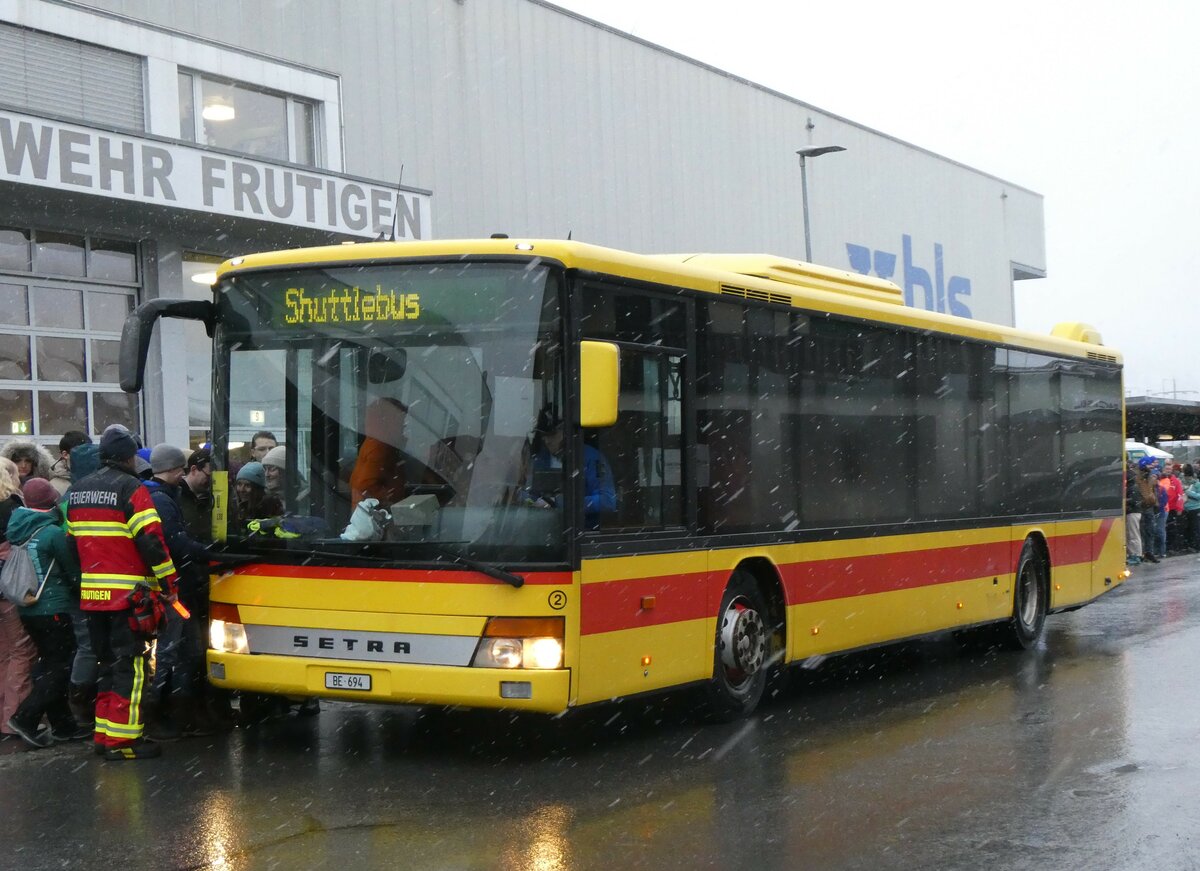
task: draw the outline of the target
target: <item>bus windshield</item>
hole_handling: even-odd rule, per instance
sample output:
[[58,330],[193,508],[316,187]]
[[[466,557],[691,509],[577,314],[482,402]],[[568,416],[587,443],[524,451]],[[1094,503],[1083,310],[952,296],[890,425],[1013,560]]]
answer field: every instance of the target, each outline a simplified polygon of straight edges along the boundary
[[[546,562],[563,560],[562,463],[555,471],[533,470],[539,420],[563,420],[562,332],[559,272],[540,262],[463,261],[327,266],[239,274],[218,287],[215,460],[230,472],[226,537],[245,546],[390,560],[470,557],[508,562]],[[251,452],[255,433],[270,433],[256,443],[284,446],[265,457]]]

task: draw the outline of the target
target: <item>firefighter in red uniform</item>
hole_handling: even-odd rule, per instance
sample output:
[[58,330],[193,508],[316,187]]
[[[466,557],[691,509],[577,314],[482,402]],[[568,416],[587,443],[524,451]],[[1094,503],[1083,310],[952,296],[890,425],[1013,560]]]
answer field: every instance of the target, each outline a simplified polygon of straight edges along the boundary
[[94,739],[96,753],[110,760],[151,758],[160,755],[160,748],[143,738],[143,692],[148,688],[147,651],[164,604],[176,601],[176,572],[166,546],[159,518],[148,491],[133,473],[137,444],[125,428],[109,427],[98,446],[102,467],[74,484],[68,495],[67,530],[77,549],[82,573],[81,608],[86,614],[93,647],[100,663]]

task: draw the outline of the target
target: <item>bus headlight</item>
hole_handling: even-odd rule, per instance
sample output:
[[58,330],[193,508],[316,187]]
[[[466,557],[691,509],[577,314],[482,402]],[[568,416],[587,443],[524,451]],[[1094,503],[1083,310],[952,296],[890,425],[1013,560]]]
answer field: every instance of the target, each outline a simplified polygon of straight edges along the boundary
[[523,659],[523,647],[521,639],[505,638],[492,638],[485,639],[476,656],[474,664],[478,666],[513,669],[521,667]]
[[248,643],[244,625],[214,618],[210,623],[210,646],[216,651],[239,654],[249,654]]
[[546,638],[525,639],[524,646],[525,667],[537,669],[556,669],[561,667],[563,655],[562,643],[558,638]]
[[553,618],[491,618],[485,628],[483,635],[472,662],[473,667],[513,669],[557,669],[563,666],[563,619]]

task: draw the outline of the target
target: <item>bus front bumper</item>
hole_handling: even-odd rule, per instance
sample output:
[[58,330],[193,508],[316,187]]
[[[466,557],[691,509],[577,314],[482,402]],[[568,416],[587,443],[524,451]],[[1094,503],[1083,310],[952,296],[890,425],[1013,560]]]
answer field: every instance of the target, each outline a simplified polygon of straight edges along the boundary
[[[444,705],[560,713],[569,707],[570,670],[503,669],[421,665],[396,665],[332,659],[315,661],[298,657],[225,653],[207,650],[207,673],[210,684],[225,689],[283,695],[410,705]],[[370,689],[336,689],[330,685],[365,685],[364,677],[369,678]]]

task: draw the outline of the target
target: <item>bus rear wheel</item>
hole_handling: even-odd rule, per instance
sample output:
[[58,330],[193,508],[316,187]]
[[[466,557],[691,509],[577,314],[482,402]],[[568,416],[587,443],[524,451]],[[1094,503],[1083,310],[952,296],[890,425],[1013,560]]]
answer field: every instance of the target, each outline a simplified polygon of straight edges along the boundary
[[1015,577],[1013,613],[1008,625],[1005,640],[1008,646],[1015,649],[1030,649],[1036,646],[1043,636],[1048,607],[1049,594],[1045,563],[1032,539],[1027,539],[1021,552]]
[[733,574],[723,595],[717,615],[713,677],[707,688],[707,709],[715,719],[726,721],[737,719],[753,712],[763,695],[769,666],[770,636],[768,628],[766,603],[755,579],[748,573],[739,571]]

